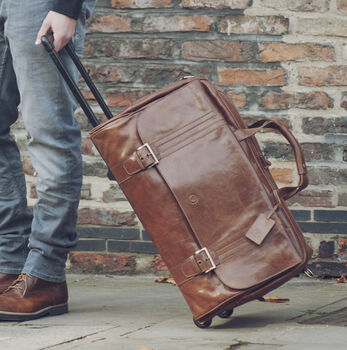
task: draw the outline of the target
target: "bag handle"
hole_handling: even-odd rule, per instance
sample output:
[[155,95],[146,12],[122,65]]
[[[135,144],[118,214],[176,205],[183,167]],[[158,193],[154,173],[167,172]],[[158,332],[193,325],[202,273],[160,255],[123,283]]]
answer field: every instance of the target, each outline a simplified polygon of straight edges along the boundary
[[288,129],[282,124],[274,120],[264,119],[258,121],[254,123],[246,129],[239,129],[235,131],[235,135],[240,142],[254,135],[258,132],[264,128],[276,129],[278,131],[285,137],[290,144],[294,152],[299,179],[298,185],[294,187],[283,187],[275,191],[281,199],[286,200],[290,198],[300,191],[307,187],[308,183],[307,170],[302,149],[298,141]]

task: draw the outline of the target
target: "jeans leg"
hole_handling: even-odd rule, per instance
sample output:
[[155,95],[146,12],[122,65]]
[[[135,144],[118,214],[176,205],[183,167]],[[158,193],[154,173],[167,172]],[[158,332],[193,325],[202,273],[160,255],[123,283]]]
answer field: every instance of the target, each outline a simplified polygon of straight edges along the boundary
[[[43,47],[38,47],[34,45],[37,33],[45,16],[53,5],[56,0],[34,0],[22,2],[22,1],[9,1],[7,26],[5,26],[5,34],[8,38],[13,58],[13,64],[21,100],[21,109],[25,127],[30,137],[28,147],[34,168],[38,174],[37,187],[38,200],[34,208],[34,214],[29,242],[30,250],[22,272],[53,282],[62,282],[65,278],[65,264],[68,252],[77,244],[77,237],[75,227],[82,180],[81,138],[79,126],[74,116],[76,105],[71,93],[45,51]],[[62,51],[61,56],[71,74],[77,79],[78,74],[69,57]],[[84,28],[80,18],[77,32],[75,36],[75,42],[83,40]]]
[[15,122],[18,116],[17,108],[19,101],[19,95],[15,75],[13,70],[11,53],[4,37],[4,23],[5,19],[3,16],[0,20],[0,272],[5,273],[19,274],[23,268],[28,252],[27,245],[31,227],[32,217],[31,211],[27,208],[25,179],[19,152],[16,144],[10,135],[10,125]]

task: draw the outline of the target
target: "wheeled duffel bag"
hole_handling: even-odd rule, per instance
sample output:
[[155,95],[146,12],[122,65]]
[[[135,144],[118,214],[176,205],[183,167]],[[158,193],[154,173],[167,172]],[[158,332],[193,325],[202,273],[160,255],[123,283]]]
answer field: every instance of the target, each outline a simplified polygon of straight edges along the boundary
[[[90,116],[95,127],[90,133],[92,140],[150,236],[180,289],[192,312],[196,325],[207,328],[215,315],[229,316],[234,307],[260,297],[279,286],[304,269],[312,252],[306,243],[301,231],[284,202],[307,186],[308,182],[303,154],[299,143],[287,128],[277,121],[265,119],[247,127],[231,101],[216,87],[204,78],[189,77],[166,87],[136,102],[130,107],[98,126],[95,117]],[[254,134],[264,128],[273,128],[285,137],[294,151],[298,175],[298,186],[278,188],[269,171],[269,162],[265,159]],[[96,89],[69,47],[69,51],[92,90]],[[47,41],[45,44],[54,60],[58,59]],[[70,83],[73,93],[79,99],[77,87]],[[93,113],[83,106],[87,113]]]

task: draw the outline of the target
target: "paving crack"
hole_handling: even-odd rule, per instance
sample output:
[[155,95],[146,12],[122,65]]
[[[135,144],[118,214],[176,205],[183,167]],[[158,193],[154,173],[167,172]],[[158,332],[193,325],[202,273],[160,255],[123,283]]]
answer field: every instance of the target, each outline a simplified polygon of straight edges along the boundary
[[43,350],[50,349],[61,346],[67,344],[68,344],[85,339],[92,336],[101,334],[105,332],[109,331],[113,329],[119,328],[121,326],[115,326],[113,327],[112,327],[98,331],[81,336],[68,340],[52,345],[41,348],[38,350]]
[[157,323],[155,323],[142,327],[138,328],[134,330],[129,331],[120,335],[120,337],[126,336],[137,332],[142,330],[147,329],[155,325]]

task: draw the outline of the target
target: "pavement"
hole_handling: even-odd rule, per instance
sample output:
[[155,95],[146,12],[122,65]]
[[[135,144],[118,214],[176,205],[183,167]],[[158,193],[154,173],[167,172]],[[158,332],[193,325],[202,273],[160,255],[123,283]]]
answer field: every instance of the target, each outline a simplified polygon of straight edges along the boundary
[[338,283],[334,280],[318,280],[301,277],[291,280],[281,287],[273,291],[268,295],[290,300],[282,304],[254,301],[236,308],[230,319],[214,318],[209,329],[199,329],[193,324],[191,313],[177,287],[167,283],[155,283],[156,276],[150,275],[121,276],[83,275],[70,274],[68,280],[70,297],[68,314],[23,322],[0,322],[0,349],[41,350],[45,349],[62,350],[70,349],[97,350],[183,350],[187,349],[198,350],[312,350],[347,350],[347,283]]

